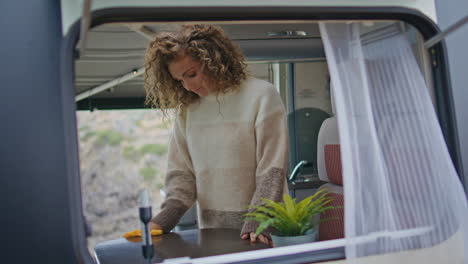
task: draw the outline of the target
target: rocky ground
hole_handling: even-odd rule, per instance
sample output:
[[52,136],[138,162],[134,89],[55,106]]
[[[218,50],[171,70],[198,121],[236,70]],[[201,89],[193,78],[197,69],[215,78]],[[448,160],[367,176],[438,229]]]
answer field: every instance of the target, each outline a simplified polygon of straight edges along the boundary
[[153,205],[153,212],[157,211],[161,202],[160,190],[163,186],[166,167],[168,140],[172,125],[171,120],[163,119],[159,110],[126,110],[124,111],[81,111],[77,113],[79,134],[82,194],[84,214],[92,230],[92,236],[88,238],[88,245],[91,250],[96,244],[102,241],[119,238],[125,232],[139,228],[138,211],[138,194],[141,189],[146,188],[150,191]]

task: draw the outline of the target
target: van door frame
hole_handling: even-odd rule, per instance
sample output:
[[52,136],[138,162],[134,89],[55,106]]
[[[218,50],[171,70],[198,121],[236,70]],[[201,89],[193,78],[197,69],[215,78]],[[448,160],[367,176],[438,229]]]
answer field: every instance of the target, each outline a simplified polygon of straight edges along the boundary
[[[440,32],[439,28],[427,17],[418,11],[412,9],[396,7],[295,7],[184,7],[112,8],[94,11],[92,17],[90,28],[107,23],[152,22],[165,22],[206,21],[210,22],[223,21],[300,20],[396,20],[405,22],[417,28],[426,40]],[[80,183],[76,115],[75,117],[76,105],[74,98],[74,60],[77,56],[76,45],[78,41],[80,21],[77,21],[64,38],[62,49],[62,101],[67,102],[63,106],[65,129],[67,133],[68,150],[67,161],[70,169],[67,175],[70,189],[71,202],[70,206],[72,215],[72,234],[75,250],[80,256],[76,256],[84,263],[92,263],[87,251],[81,200],[81,187]],[[441,42],[430,49],[432,64],[434,89],[436,101],[436,110],[443,133],[453,162],[462,181],[464,181],[454,110],[445,43]],[[345,250],[341,247],[331,253],[327,251],[325,255],[312,252],[301,257],[301,261],[322,261],[335,259]],[[257,263],[283,263],[288,256],[283,256],[279,258],[267,258]],[[293,263],[294,256],[289,256],[288,262]]]

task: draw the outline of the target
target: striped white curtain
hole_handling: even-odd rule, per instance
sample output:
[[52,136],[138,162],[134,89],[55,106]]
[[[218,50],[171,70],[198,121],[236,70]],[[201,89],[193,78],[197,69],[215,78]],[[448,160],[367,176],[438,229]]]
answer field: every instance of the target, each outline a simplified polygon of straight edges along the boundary
[[[468,213],[466,197],[449,155],[424,79],[408,42],[403,34],[390,34],[383,38],[368,41],[364,39],[360,23],[329,23],[321,22],[320,27],[333,84],[341,147],[345,204],[345,220],[346,254],[348,261],[360,263],[360,257],[428,248],[439,245],[458,233],[467,253],[467,233]],[[439,256],[437,263],[450,263],[451,253],[447,252],[447,256]]]

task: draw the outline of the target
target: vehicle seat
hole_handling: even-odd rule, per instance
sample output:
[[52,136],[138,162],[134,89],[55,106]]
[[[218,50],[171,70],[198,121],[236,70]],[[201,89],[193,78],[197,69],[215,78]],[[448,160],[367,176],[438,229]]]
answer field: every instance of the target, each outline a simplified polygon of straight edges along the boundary
[[340,208],[330,210],[320,215],[320,219],[331,219],[319,224],[319,241],[343,238],[344,236],[344,207],[342,169],[340,147],[337,120],[335,116],[325,120],[322,125],[319,132],[317,145],[318,173],[320,180],[327,182],[318,189],[320,190],[325,188],[330,192],[330,196],[334,200],[328,205],[340,207]]
[[[309,164],[301,169],[301,175],[317,175],[317,140],[319,131],[322,124],[325,119],[331,117],[328,113],[318,108],[308,107],[304,108],[298,109],[288,114],[288,127],[290,132],[289,135],[289,140],[291,148],[289,162],[290,162],[289,166],[291,170],[296,166],[298,162],[305,160],[309,162]],[[289,171],[290,174],[293,171]]]

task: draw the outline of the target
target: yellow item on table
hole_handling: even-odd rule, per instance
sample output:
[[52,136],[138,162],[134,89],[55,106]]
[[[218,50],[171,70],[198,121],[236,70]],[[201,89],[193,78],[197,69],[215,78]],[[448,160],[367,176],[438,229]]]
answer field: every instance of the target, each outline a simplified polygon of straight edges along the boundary
[[[126,233],[122,235],[122,237],[127,238],[137,237],[141,237],[142,235],[141,230],[139,229],[132,231]],[[156,236],[161,235],[163,234],[162,230],[152,229],[151,232],[151,236]]]

